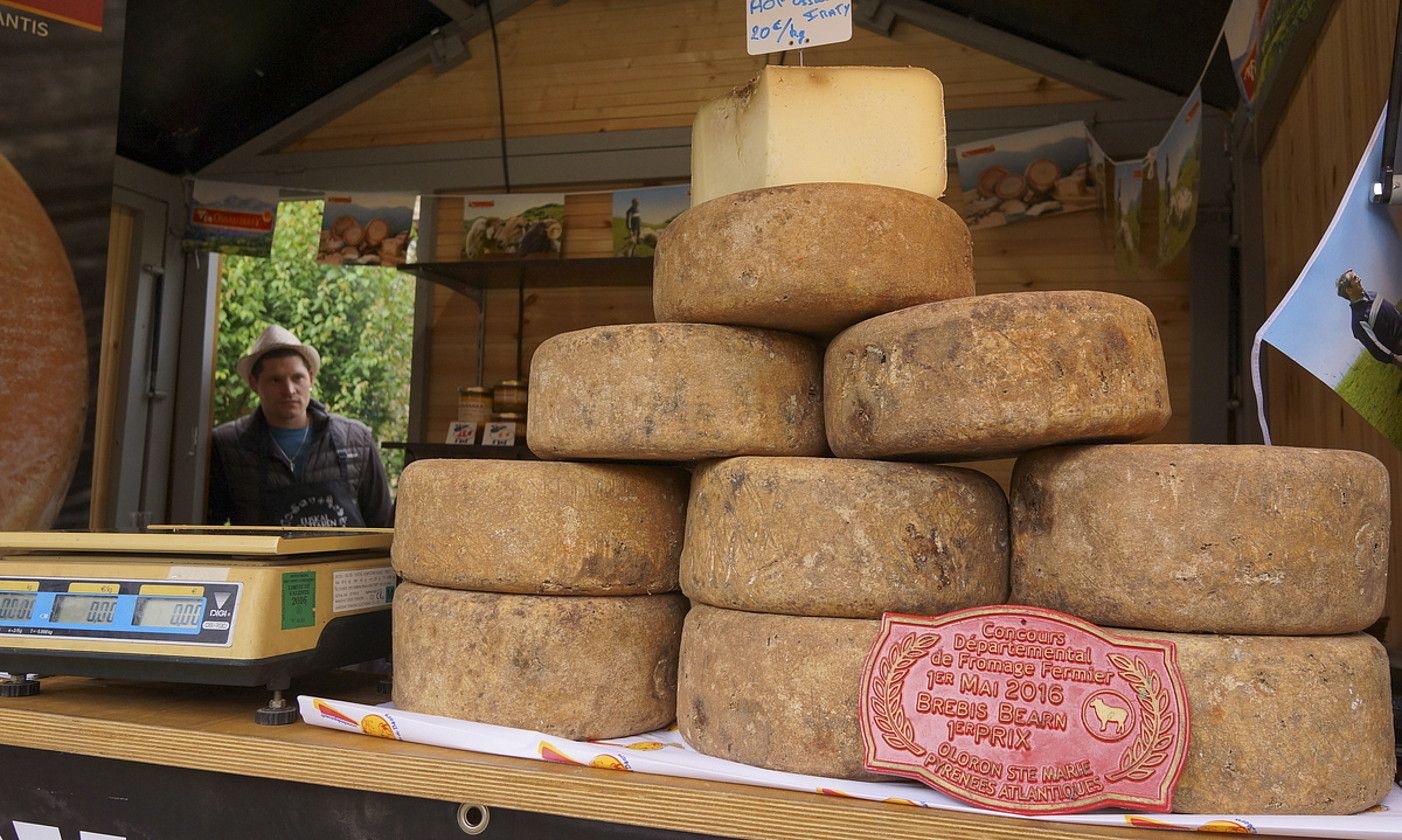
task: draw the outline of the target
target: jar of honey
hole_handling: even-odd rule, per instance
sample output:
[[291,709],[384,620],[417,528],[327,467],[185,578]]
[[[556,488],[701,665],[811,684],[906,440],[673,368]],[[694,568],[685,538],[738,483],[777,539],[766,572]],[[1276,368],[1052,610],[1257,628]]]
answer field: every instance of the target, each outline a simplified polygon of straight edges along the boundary
[[466,386],[458,389],[458,421],[463,422],[472,422],[480,430],[488,419],[493,409],[493,389],[481,386]]
[[507,380],[497,384],[492,391],[492,411],[498,413],[515,413],[524,415],[527,411],[528,389],[528,383],[521,380]]

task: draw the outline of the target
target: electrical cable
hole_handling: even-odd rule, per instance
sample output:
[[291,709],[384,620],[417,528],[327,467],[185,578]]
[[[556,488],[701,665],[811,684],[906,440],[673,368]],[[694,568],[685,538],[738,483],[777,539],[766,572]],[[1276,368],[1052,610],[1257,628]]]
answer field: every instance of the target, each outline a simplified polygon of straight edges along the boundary
[[498,100],[502,170],[505,192],[511,194],[511,185],[507,141],[507,132],[505,118],[504,91],[496,23],[491,0],[485,0],[486,7],[493,48]]

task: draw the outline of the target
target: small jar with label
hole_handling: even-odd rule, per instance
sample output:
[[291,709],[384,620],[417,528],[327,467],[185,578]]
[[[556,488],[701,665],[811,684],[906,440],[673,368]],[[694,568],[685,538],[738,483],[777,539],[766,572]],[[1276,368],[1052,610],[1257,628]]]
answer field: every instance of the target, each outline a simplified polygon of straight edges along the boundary
[[488,419],[492,411],[493,405],[493,394],[492,389],[481,386],[466,386],[458,389],[458,421],[463,422],[472,422],[480,430]]
[[521,380],[507,380],[497,384],[492,392],[492,411],[498,413],[515,413],[524,415],[527,411],[528,389],[528,383]]

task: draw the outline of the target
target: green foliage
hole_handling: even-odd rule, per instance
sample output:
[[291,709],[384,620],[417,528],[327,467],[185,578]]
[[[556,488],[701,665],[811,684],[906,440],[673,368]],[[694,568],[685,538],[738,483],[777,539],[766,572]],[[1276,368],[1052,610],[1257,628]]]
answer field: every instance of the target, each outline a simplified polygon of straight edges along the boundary
[[[223,423],[256,408],[257,398],[237,376],[236,363],[267,325],[278,323],[318,349],[323,363],[312,394],[334,411],[368,424],[379,441],[407,439],[414,291],[413,279],[387,268],[322,266],[314,263],[324,202],[302,201],[280,203],[270,259],[231,256],[222,258],[218,338],[214,396],[214,422]],[[395,478],[398,472],[392,463],[386,463]]]
[[1402,449],[1402,388],[1402,370],[1395,365],[1380,362],[1364,351],[1358,357],[1334,390],[1367,421],[1385,435],[1396,446]]

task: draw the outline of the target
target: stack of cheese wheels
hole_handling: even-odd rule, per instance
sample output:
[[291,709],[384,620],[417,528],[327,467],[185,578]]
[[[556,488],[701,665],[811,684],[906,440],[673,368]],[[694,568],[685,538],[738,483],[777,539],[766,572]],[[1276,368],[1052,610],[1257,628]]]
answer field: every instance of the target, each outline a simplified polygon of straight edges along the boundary
[[411,463],[401,476],[392,553],[394,567],[405,580],[396,591],[393,610],[394,702],[403,709],[539,731],[579,740],[619,737],[654,730],[674,720],[678,648],[687,601],[675,592],[687,493],[687,473],[669,467],[481,460],[430,460]]
[[1191,731],[1188,756],[1172,804],[1181,812],[1343,814],[1379,803],[1391,787],[1395,766],[1388,659],[1382,646],[1364,631],[1383,613],[1390,530],[1390,499],[1386,467],[1365,453],[1284,447],[1189,445],[1055,446],[1020,457],[1012,481],[1012,601],[1061,610],[1128,634],[1173,640],[1188,696]]

